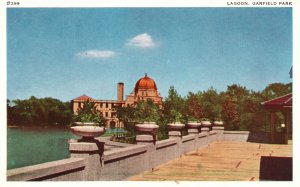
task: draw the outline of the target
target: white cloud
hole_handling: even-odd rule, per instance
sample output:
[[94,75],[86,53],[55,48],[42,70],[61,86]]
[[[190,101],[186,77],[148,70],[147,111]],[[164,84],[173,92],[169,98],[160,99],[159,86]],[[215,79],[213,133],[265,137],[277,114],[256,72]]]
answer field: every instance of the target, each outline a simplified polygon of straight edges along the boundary
[[114,51],[104,50],[90,50],[86,51],[80,52],[76,54],[78,57],[85,58],[96,58],[105,59],[110,58],[114,56],[115,56],[116,53]]
[[129,40],[126,45],[131,47],[142,48],[152,48],[156,46],[156,43],[153,41],[151,36],[146,33],[145,33],[138,35]]

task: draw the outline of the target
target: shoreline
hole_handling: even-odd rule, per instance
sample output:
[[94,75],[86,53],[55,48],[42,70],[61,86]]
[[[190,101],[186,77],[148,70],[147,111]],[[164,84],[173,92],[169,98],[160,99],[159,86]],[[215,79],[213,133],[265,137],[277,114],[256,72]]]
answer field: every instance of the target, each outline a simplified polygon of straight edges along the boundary
[[7,128],[13,128],[11,129],[19,128],[23,128],[21,129],[26,128],[67,128],[70,126],[66,125],[44,125],[46,126],[42,125],[7,125]]

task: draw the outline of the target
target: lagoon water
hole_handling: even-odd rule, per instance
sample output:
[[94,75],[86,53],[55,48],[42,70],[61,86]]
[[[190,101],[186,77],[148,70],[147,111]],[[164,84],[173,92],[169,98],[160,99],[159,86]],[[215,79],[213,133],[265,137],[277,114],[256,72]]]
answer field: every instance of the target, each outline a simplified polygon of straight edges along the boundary
[[[24,128],[20,127],[13,128],[7,127],[7,169],[11,169],[16,168],[52,161],[68,158],[70,156],[68,148],[68,140],[72,138],[79,139],[80,137],[73,134],[68,127],[41,127],[28,127]],[[122,128],[118,129],[116,128],[114,129],[107,129],[105,134],[102,136],[107,136],[112,134],[116,134],[117,131],[123,133],[126,131]]]
[[[80,137],[73,134],[68,127],[43,127],[36,126],[38,127],[24,127],[26,128],[19,127],[13,128],[7,127],[7,169],[11,169],[16,168],[52,161],[68,158],[70,156],[68,148],[68,140],[72,138],[79,139]],[[102,136],[107,136],[112,134],[116,134],[117,131],[123,133],[126,131],[122,128],[118,129],[116,128],[114,129],[107,129],[105,134]]]
[[20,127],[16,128],[7,128],[7,169],[11,169],[20,167],[42,163],[67,158],[69,157],[68,144],[68,139],[73,138],[78,138],[78,136],[72,134],[69,128],[63,127],[29,127],[23,128]]

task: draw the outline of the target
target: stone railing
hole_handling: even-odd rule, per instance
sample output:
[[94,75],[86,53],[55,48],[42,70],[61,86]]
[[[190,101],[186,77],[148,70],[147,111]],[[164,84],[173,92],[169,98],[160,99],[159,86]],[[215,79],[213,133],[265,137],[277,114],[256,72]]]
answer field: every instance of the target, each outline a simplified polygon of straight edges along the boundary
[[149,171],[162,164],[179,157],[186,153],[208,145],[209,144],[216,141],[231,140],[235,140],[246,141],[247,132],[234,133],[232,132],[224,132],[224,128],[219,126],[220,127],[211,127],[212,131],[207,128],[198,133],[192,132],[185,136],[177,135],[179,136],[172,136],[168,139],[154,142],[149,141],[145,142],[139,142],[135,145],[109,150],[104,150],[104,142],[87,143],[81,142],[71,142],[69,148],[71,154],[71,158],[57,161],[40,164],[21,168],[13,169],[7,171],[7,181],[25,181],[40,180],[63,181],[77,181],[82,180],[86,181],[99,180],[124,180],[130,176],[140,173],[144,171]]
[[85,162],[84,158],[68,158],[70,159],[65,159],[36,165],[30,166],[14,169],[8,170],[7,175],[7,180],[10,181],[30,181],[53,180],[83,180],[83,175],[82,175],[85,168]]

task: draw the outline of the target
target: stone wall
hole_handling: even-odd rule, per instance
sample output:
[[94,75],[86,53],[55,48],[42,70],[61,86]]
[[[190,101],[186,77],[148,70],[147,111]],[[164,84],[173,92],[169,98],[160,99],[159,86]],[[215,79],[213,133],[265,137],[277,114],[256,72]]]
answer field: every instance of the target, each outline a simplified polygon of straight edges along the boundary
[[216,141],[221,141],[225,140],[232,141],[247,141],[250,132],[244,132],[224,131],[221,129],[213,130],[212,131],[186,135],[187,136],[175,136],[168,139],[155,142],[144,143],[116,149],[104,150],[103,142],[93,143],[80,143],[76,142],[70,143],[70,148],[71,158],[62,160],[9,170],[7,172],[7,181],[14,181],[47,180],[56,181],[74,181],[111,180],[126,180],[128,177],[142,172],[151,170],[160,165],[179,157],[184,154],[205,146]]
[[57,161],[49,162],[41,164],[30,166],[14,169],[8,170],[7,173],[7,180],[10,181],[30,181],[53,180],[67,180],[74,181],[79,180],[84,180],[83,175],[83,174],[85,167],[84,159],[82,158],[68,158],[70,159],[65,159]]
[[[270,132],[258,132],[240,131],[224,131],[223,135],[220,136],[223,136],[223,140],[228,141],[241,141],[245,142],[245,141],[249,142],[264,143],[271,143],[271,137]],[[280,140],[282,133],[277,133],[275,134],[278,140]],[[279,141],[274,143],[283,143]]]
[[249,131],[224,131],[224,140],[227,141],[239,141],[246,142],[248,139],[249,135]]

